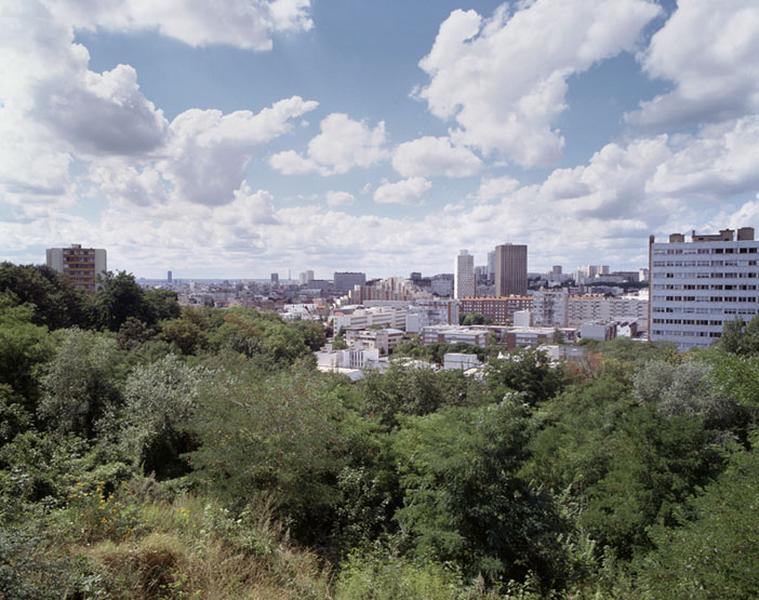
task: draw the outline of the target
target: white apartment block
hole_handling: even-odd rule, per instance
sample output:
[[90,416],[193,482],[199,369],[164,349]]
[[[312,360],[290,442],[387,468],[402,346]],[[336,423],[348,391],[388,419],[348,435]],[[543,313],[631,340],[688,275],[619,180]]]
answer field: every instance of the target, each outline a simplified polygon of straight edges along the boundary
[[363,308],[349,309],[348,306],[333,313],[333,327],[335,332],[368,329],[373,327],[380,328],[386,328],[405,329],[407,310],[403,309],[388,307]]
[[474,258],[467,250],[461,250],[455,261],[454,298],[459,299],[475,296]]
[[484,328],[471,328],[460,326],[451,326],[440,325],[436,326],[430,326],[423,328],[420,337],[423,344],[428,345],[436,343],[462,343],[485,348],[487,344],[488,338],[490,331]]
[[738,318],[748,321],[759,311],[759,296],[757,288],[759,284],[759,243],[754,238],[754,228],[744,227],[737,230],[725,229],[716,234],[698,236],[694,231],[687,242],[684,234],[670,234],[668,242],[656,242],[653,235],[649,240],[650,302],[649,324],[650,340],[655,341],[675,342],[680,349],[709,346],[721,337],[724,322]]
[[569,296],[567,300],[567,327],[577,327],[587,322],[628,320],[632,319],[639,321],[640,327],[645,327],[648,313],[648,303],[646,299],[632,296],[608,297],[601,295],[580,295],[576,296]]

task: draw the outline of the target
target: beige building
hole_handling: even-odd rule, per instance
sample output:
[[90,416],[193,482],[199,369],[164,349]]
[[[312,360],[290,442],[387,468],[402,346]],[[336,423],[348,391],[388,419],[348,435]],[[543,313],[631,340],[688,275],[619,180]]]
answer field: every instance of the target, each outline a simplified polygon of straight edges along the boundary
[[60,273],[67,275],[76,287],[90,291],[96,290],[98,275],[104,276],[107,270],[106,249],[84,248],[79,244],[73,244],[67,248],[50,248],[46,250],[46,262],[47,266]]
[[460,314],[473,313],[477,313],[481,314],[489,319],[495,324],[503,325],[512,323],[514,313],[518,311],[529,310],[532,305],[532,296],[520,295],[522,296],[494,297],[482,297],[466,298],[460,301],[459,306],[459,310]]
[[527,245],[504,244],[495,247],[495,295],[502,297],[516,295],[522,296],[526,295],[528,283],[527,266]]

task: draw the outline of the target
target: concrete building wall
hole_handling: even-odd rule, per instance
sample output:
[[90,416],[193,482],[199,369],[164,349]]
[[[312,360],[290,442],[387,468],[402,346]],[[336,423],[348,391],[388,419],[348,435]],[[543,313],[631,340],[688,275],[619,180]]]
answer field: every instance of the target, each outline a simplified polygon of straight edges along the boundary
[[671,234],[669,242],[656,242],[652,236],[650,244],[650,340],[655,341],[672,341],[681,349],[710,345],[721,338],[724,323],[737,318],[748,321],[759,312],[759,242],[755,241],[752,228],[740,228],[737,237],[734,231],[727,229],[713,235],[692,235],[688,242],[683,234]]

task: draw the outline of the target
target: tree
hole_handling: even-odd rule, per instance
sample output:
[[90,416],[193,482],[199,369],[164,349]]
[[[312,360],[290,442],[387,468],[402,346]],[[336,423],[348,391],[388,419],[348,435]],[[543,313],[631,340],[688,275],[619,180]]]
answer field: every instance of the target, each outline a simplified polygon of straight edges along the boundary
[[121,401],[120,387],[126,377],[126,365],[123,352],[119,351],[115,338],[103,334],[74,328],[65,331],[60,345],[54,357],[46,366],[41,382],[43,394],[37,414],[54,429],[62,433],[70,433],[89,438],[95,437],[97,422],[110,411],[116,409]]
[[564,567],[558,536],[564,529],[548,498],[533,491],[525,480],[518,476],[518,470],[525,459],[531,429],[527,409],[518,401],[508,399],[498,404],[472,409],[450,407],[423,417],[410,417],[403,420],[403,426],[395,435],[394,447],[397,454],[404,505],[395,513],[402,530],[411,535],[417,556],[443,562],[451,561],[461,566],[470,577],[482,574],[492,581],[503,579],[522,579],[531,571],[539,574],[548,585],[562,579]]
[[69,278],[45,266],[36,266],[30,265],[18,266],[5,262],[0,264],[0,294],[8,293],[12,294],[16,304],[28,304],[33,307],[32,322],[53,329],[75,326],[88,327],[92,325],[92,312],[90,300],[86,292],[75,287]]
[[114,275],[112,272],[107,273],[100,287],[96,293],[95,302],[95,308],[99,325],[103,328],[113,331],[118,331],[124,322],[130,317],[135,318],[148,324],[156,322],[150,306],[146,301],[143,290],[136,282],[134,276],[122,271]]
[[146,307],[146,313],[152,323],[165,320],[178,318],[181,314],[181,308],[179,305],[176,292],[158,288],[155,288],[144,291],[144,300]]
[[657,548],[636,562],[640,597],[648,599],[669,598],[676,600],[706,600],[726,598],[745,600],[755,598],[759,587],[759,521],[756,516],[759,493],[759,454],[755,449],[734,455],[727,470],[715,481],[706,487],[703,494],[691,500],[678,519],[677,527],[655,527],[650,534]]
[[755,355],[759,354],[759,318],[754,316],[748,324],[740,318],[724,323],[722,335],[720,341],[721,348],[730,353],[741,355]]
[[460,316],[460,325],[470,326],[471,325],[485,325],[492,324],[493,320],[479,313],[462,313]]
[[220,495],[240,508],[255,497],[271,497],[280,508],[280,514],[292,527],[293,533],[304,542],[323,539],[333,527],[333,511],[339,500],[333,484],[346,461],[340,424],[345,411],[334,396],[339,380],[308,369],[298,368],[266,374],[250,364],[238,363],[234,369],[219,371],[211,382],[202,387],[193,428],[199,443],[198,449],[189,455],[193,471],[191,478],[206,485],[209,492]]
[[700,416],[704,418],[708,426],[728,427],[736,422],[740,415],[739,405],[734,397],[723,387],[715,386],[712,374],[712,366],[706,362],[698,360],[692,360],[679,364],[674,364],[660,360],[653,360],[642,366],[636,374],[634,380],[634,390],[636,398],[640,403],[653,406],[660,414],[670,417],[676,415]]
[[143,344],[155,336],[155,330],[147,325],[142,321],[134,317],[128,317],[121,326],[118,331],[117,340],[119,348],[123,350],[136,350]]
[[36,372],[39,366],[49,360],[54,351],[54,343],[46,327],[32,324],[33,310],[29,305],[10,307],[4,303],[4,296],[0,296],[0,385],[5,384],[11,387],[14,394],[19,396],[26,410],[32,413],[36,412],[39,395],[39,390]]
[[183,354],[188,355],[193,354],[206,345],[206,337],[204,332],[192,321],[186,318],[178,318],[167,321],[161,322],[161,338],[166,341],[175,345]]
[[565,383],[565,375],[561,367],[552,365],[549,358],[544,352],[533,349],[522,349],[501,359],[491,359],[488,363],[485,370],[485,377],[488,385],[497,399],[512,390],[523,394],[524,401],[531,405],[550,399],[561,390]]
[[194,449],[189,428],[191,417],[195,414],[200,385],[206,375],[205,369],[188,367],[179,357],[170,354],[155,363],[136,368],[128,377],[125,387],[124,421],[120,438],[127,455],[132,457],[136,463],[141,465],[146,473],[154,473],[158,478],[175,477],[189,471],[188,465],[181,455]]

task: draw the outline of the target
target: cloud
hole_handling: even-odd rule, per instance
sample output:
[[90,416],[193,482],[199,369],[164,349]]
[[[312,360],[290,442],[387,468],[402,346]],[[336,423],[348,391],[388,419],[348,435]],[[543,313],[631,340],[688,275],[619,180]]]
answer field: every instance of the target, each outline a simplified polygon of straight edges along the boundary
[[279,101],[257,113],[249,111],[238,111],[225,115],[221,111],[193,109],[180,114],[171,123],[165,152],[166,158],[159,162],[159,167],[174,188],[176,194],[195,203],[222,204],[231,201],[233,192],[241,183],[254,153],[258,148],[292,129],[292,121],[317,107],[317,103],[295,96]]
[[383,204],[401,204],[408,205],[419,204],[422,198],[432,186],[431,182],[422,177],[413,177],[391,183],[384,183],[377,187],[373,196],[375,202]]
[[258,51],[266,51],[272,48],[272,35],[279,32],[307,31],[313,27],[309,0],[227,0],[220,2],[213,0],[163,0],[157,1],[137,0],[45,0],[46,4],[58,19],[80,29],[102,29],[124,32],[131,31],[154,30],[166,37],[170,37],[192,46],[204,46],[220,44]]
[[520,185],[518,180],[509,176],[482,178],[476,197],[481,200],[486,201],[496,198],[502,197],[516,190]]
[[672,82],[673,89],[641,103],[639,110],[628,114],[626,119],[635,125],[657,128],[696,122],[718,121],[759,111],[759,4],[753,0],[688,0],[682,1],[663,27],[653,35],[649,47],[641,56],[642,67],[649,77]]
[[320,133],[310,140],[305,157],[292,150],[277,153],[270,158],[270,166],[283,174],[290,175],[317,172],[323,176],[339,174],[343,174],[354,168],[367,168],[387,158],[385,125],[382,120],[372,129],[364,122],[354,120],[344,113],[333,113],[321,120]]
[[424,136],[411,141],[400,144],[393,153],[392,162],[394,169],[401,175],[405,177],[426,177],[435,176],[458,177],[468,177],[478,173],[482,165],[481,160],[467,148],[453,146],[449,138],[441,137]]
[[430,112],[439,118],[456,121],[457,127],[452,133],[454,142],[477,148],[483,153],[508,159],[528,167],[551,163],[560,157],[564,143],[561,133],[551,126],[566,107],[565,98],[569,77],[621,52],[633,50],[643,28],[660,13],[660,7],[646,0],[619,0],[615,2],[598,3],[594,0],[537,0],[522,4],[520,9],[510,15],[506,6],[497,9],[491,19],[484,19],[475,11],[456,10],[442,23],[432,48],[419,64],[429,77],[429,83],[415,94],[427,102]]
[[677,138],[672,142],[674,153],[668,160],[660,164],[647,187],[647,191],[672,194],[721,195],[739,194],[754,191],[759,187],[759,114],[704,127],[696,135]]
[[353,204],[355,199],[353,195],[344,191],[328,191],[326,194],[326,201],[328,206],[334,208],[341,206]]
[[118,65],[109,71],[98,73],[89,70],[89,54],[83,46],[74,43],[73,31],[70,27],[55,20],[45,7],[34,0],[19,3],[3,3],[0,7],[0,20],[3,24],[3,34],[0,38],[0,95],[5,129],[15,127],[25,136],[34,133],[55,145],[47,152],[74,152],[88,155],[111,154],[138,154],[151,151],[162,143],[168,125],[162,112],[140,92],[135,70],[129,65]]

